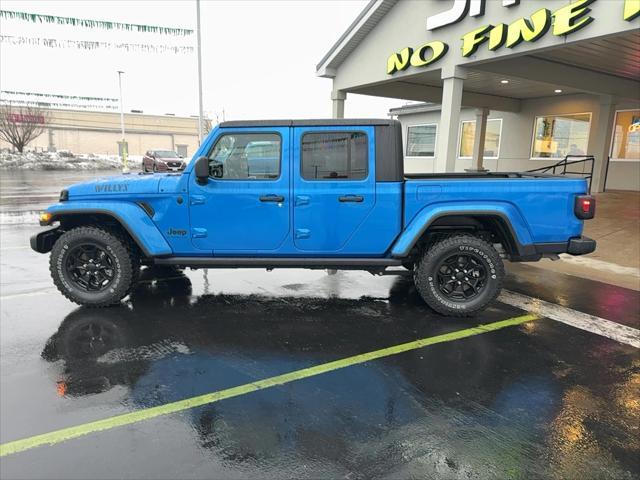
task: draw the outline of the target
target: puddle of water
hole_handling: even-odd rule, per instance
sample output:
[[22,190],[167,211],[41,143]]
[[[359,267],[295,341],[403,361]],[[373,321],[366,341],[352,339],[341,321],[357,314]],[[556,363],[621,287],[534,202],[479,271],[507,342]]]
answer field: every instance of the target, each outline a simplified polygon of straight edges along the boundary
[[40,212],[49,205],[57,201],[60,190],[72,184],[96,178],[117,174],[117,171],[110,170],[104,171],[100,170],[94,171],[35,171],[3,170],[0,176],[0,225],[37,225]]

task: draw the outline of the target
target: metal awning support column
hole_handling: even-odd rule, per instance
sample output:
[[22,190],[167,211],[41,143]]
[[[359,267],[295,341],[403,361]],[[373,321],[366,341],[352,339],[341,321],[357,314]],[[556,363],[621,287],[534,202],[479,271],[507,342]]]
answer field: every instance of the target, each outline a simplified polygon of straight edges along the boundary
[[456,67],[452,69],[443,69],[442,74],[443,85],[442,96],[442,108],[436,147],[436,153],[435,172],[451,172],[455,170],[455,162],[457,155],[458,128],[460,119],[460,115],[464,82],[466,75],[462,69]]
[[473,150],[473,167],[469,170],[480,171],[486,171],[483,165],[483,161],[485,144],[487,120],[489,112],[489,109],[485,108],[481,108],[476,110],[475,132]]
[[611,137],[613,133],[616,108],[616,98],[606,95],[600,97],[600,104],[597,112],[591,122],[589,142],[587,154],[594,155],[595,159],[593,178],[591,181],[591,192],[598,193],[604,191],[608,159],[611,152]]
[[339,90],[334,90],[331,95],[332,103],[332,118],[344,118],[344,106],[346,98],[346,92]]

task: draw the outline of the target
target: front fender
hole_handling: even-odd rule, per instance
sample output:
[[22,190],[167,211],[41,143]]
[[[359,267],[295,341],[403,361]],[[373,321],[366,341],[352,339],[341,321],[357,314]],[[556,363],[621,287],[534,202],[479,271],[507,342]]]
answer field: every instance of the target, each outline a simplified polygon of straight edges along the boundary
[[49,223],[59,220],[65,216],[98,214],[110,216],[120,223],[124,229],[128,232],[147,257],[169,255],[173,253],[172,249],[147,213],[140,206],[135,203],[123,201],[74,201],[61,203],[50,206],[47,210],[52,216]]
[[419,211],[405,229],[392,248],[391,255],[396,258],[402,258],[408,256],[412,248],[431,224],[437,219],[446,216],[453,215],[500,216],[510,229],[515,241],[519,247],[533,244],[532,238],[527,224],[517,208],[511,204],[494,202],[485,203],[457,205],[453,204],[440,204],[436,206],[428,206]]

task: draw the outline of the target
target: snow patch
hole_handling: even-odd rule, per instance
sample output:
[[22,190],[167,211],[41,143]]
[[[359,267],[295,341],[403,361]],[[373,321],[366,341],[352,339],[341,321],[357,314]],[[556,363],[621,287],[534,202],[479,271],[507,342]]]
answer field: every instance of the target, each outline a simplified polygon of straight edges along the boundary
[[597,270],[609,272],[622,275],[628,275],[640,278],[640,268],[622,266],[617,264],[596,259],[588,257],[576,256],[568,254],[559,254],[562,261],[576,265],[595,269]]
[[[3,150],[0,154],[0,169],[41,170],[89,170],[122,169],[122,163],[118,155],[89,154],[75,155],[69,151],[47,152],[32,152],[14,153]],[[138,155],[129,155],[129,164],[130,168],[140,168],[142,163],[142,156]]]
[[4,212],[0,212],[0,226],[9,225],[19,225],[28,224],[39,225],[39,216],[42,211],[31,210],[29,211],[22,211]]

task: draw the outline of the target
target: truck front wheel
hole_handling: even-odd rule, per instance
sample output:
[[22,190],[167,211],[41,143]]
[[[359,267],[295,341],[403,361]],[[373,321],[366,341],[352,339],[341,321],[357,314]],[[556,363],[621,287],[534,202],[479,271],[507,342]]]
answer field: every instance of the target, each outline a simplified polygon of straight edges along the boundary
[[451,316],[468,316],[479,312],[495,299],[501,290],[504,277],[504,265],[498,253],[491,244],[479,238],[468,235],[460,235],[446,238],[434,244],[424,252],[414,271],[414,280],[417,290],[428,305],[440,314]]
[[50,259],[50,271],[55,284],[62,294],[70,300],[81,305],[100,307],[117,303],[128,294],[136,275],[138,264],[127,241],[113,232],[95,226],[81,226],[68,231],[57,240],[52,249]]

